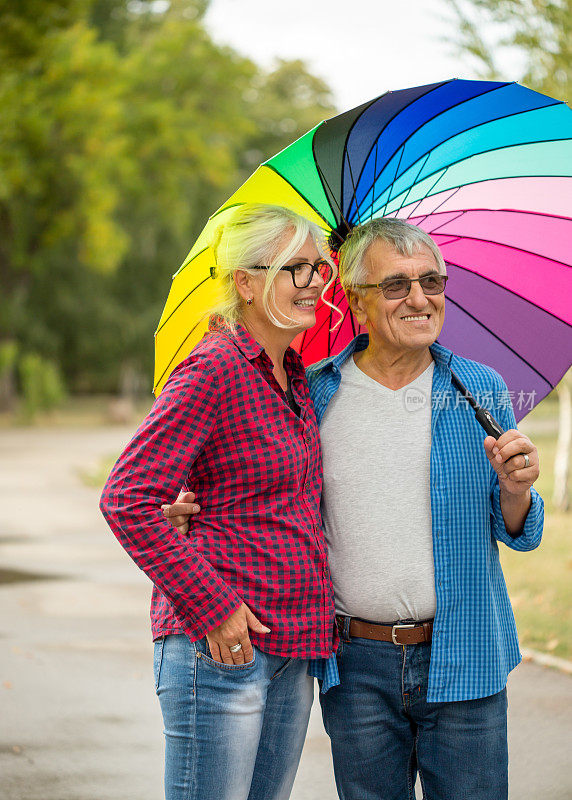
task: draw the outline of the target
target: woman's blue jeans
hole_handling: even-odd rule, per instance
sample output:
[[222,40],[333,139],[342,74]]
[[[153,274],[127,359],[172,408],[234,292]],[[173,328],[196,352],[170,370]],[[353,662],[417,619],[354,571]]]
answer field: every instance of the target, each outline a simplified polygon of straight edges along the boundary
[[165,800],[285,800],[289,797],[301,754],[313,698],[313,679],[307,675],[308,660],[286,658],[267,654],[255,648],[254,661],[243,665],[225,665],[211,659],[206,640],[191,642],[186,635],[168,635],[155,642],[154,666],[155,684],[163,716],[166,740],[165,761]]
[[415,800],[414,788],[417,772],[420,777],[426,800],[506,800],[508,793],[507,705],[506,690],[485,698],[456,702],[428,703],[426,699],[430,652],[430,644],[400,646],[387,642],[353,638],[341,642],[337,658],[341,683],[320,696],[325,727],[330,737],[337,788],[341,800]]

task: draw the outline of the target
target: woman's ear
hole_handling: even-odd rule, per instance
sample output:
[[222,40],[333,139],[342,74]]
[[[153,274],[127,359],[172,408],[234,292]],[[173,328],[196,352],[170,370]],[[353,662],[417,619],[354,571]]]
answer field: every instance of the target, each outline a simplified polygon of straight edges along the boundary
[[253,295],[252,280],[252,276],[244,270],[238,269],[233,274],[233,278],[238,292],[244,301],[252,300]]

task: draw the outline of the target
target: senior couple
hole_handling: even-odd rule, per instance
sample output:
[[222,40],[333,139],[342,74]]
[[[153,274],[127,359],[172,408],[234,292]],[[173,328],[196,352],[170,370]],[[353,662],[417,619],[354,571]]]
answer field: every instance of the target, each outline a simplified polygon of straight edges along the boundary
[[[166,741],[165,793],[168,800],[285,800],[290,794],[306,731],[313,694],[313,675],[319,676],[324,724],[331,741],[337,787],[341,800],[410,800],[418,772],[428,800],[502,800],[508,794],[506,677],[520,660],[515,624],[499,561],[498,542],[524,552],[540,544],[544,505],[532,486],[539,473],[537,449],[517,428],[502,379],[492,369],[460,357],[435,342],[445,321],[445,263],[434,241],[418,228],[396,219],[377,219],[353,229],[340,251],[339,275],[355,319],[367,329],[337,355],[305,369],[290,342],[315,324],[315,306],[337,273],[315,225],[283,208],[253,205],[238,208],[213,241],[224,296],[213,312],[208,333],[176,370],[109,476],[100,508],[123,547],[153,581],[152,618],[155,682],[164,720]],[[492,412],[506,431],[497,441],[485,436],[466,402],[434,403],[431,398],[453,392],[452,372],[475,394],[493,394]],[[172,505],[182,485],[192,490],[201,506],[188,494]]]

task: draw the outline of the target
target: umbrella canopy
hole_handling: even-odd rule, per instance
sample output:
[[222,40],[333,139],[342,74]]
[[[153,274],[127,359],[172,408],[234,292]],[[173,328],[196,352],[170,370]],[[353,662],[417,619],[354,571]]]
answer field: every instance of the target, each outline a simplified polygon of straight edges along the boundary
[[[217,300],[217,281],[210,276],[215,258],[208,244],[214,230],[238,203],[257,202],[286,206],[319,224],[335,243],[354,226],[379,216],[404,218],[429,233],[441,249],[449,270],[446,321],[439,341],[457,353],[490,365],[502,374],[515,398],[526,395],[526,405],[514,409],[520,418],[556,384],[570,365],[572,350],[572,111],[564,103],[514,83],[455,80],[387,93],[319,125],[277,155],[265,162],[209,221],[176,276],[156,333],[156,392],[160,391],[171,370],[185,358],[207,328],[203,312]],[[329,330],[337,319],[323,303],[317,308],[317,325],[294,342],[307,364],[341,350],[358,331],[337,282],[327,296],[344,311],[344,322],[334,331]]]

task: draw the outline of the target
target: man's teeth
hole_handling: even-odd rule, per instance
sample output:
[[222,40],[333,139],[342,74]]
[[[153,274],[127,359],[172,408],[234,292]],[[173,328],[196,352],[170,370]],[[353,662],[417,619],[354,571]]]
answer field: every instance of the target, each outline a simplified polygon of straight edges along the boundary
[[311,307],[315,306],[315,300],[298,300],[300,301],[295,301],[295,303],[293,304],[300,306]]
[[408,321],[425,320],[429,319],[429,315],[415,315],[413,316],[409,316],[401,318],[405,321]]

